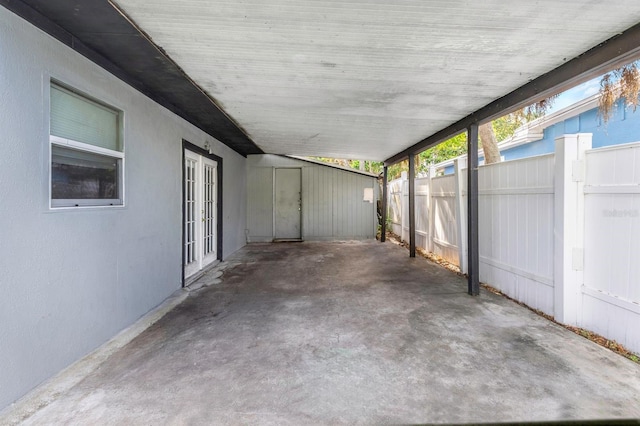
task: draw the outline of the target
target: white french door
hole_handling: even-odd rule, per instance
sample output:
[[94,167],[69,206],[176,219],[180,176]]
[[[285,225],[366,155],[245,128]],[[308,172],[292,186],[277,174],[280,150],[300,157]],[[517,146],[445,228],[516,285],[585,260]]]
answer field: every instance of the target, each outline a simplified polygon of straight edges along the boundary
[[184,245],[184,277],[188,278],[203,269],[217,258],[217,162],[185,149],[184,200]]

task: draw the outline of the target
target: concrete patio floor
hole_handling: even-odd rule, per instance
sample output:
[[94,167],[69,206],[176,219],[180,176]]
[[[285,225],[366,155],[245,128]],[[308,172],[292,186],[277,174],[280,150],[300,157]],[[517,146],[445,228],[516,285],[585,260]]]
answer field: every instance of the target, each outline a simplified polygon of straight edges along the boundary
[[[219,283],[200,289],[118,352],[73,388],[28,418],[24,424],[197,424],[460,423],[640,417],[640,366],[576,335],[499,296],[483,291],[479,298],[466,295],[466,280],[421,258],[410,259],[406,250],[390,243],[366,242],[250,244],[230,258]],[[201,279],[204,284],[218,278],[210,273]]]

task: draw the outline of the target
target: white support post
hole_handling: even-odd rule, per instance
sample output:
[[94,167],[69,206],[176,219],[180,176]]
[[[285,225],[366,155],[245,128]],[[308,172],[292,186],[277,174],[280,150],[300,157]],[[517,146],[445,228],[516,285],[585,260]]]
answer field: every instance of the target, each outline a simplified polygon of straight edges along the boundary
[[463,191],[465,180],[462,175],[462,169],[467,167],[467,157],[454,159],[454,171],[456,178],[455,192],[456,191],[455,199],[457,234],[457,240],[459,263],[460,271],[464,274],[468,272],[467,221],[467,211],[463,198]]
[[428,220],[428,231],[427,250],[433,254],[434,248],[434,237],[435,229],[434,220],[435,214],[434,210],[435,203],[433,195],[433,178],[435,177],[436,169],[434,165],[430,165],[429,169],[428,202],[428,210],[427,214]]
[[585,169],[584,158],[586,150],[591,149],[592,143],[591,134],[571,134],[557,138],[555,142],[555,171],[554,184],[555,188],[554,203],[554,318],[561,323],[571,325],[578,325],[579,312],[581,304],[581,288],[583,281],[584,214],[584,183]]

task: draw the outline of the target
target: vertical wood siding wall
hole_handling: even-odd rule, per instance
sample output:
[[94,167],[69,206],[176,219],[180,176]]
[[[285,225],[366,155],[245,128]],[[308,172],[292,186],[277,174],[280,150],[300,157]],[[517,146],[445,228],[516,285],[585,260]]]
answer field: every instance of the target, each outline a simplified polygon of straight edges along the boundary
[[[331,167],[275,155],[255,155],[248,157],[248,199],[247,234],[248,242],[269,241],[273,240],[273,178],[274,168],[285,167],[297,167],[302,169],[302,232],[304,240],[366,239],[374,238],[377,227],[376,204],[378,184],[376,178]],[[363,201],[364,188],[372,188],[374,192],[374,203]]]
[[247,235],[248,241],[267,241],[273,239],[273,195],[274,175],[273,168],[269,167],[253,167],[250,155],[247,168],[247,192],[248,196],[247,203]]

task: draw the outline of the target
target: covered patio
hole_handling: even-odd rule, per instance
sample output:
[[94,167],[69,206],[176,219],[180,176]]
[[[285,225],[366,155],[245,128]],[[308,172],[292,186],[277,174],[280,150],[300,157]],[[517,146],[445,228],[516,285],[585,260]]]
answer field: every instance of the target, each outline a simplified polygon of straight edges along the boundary
[[[249,244],[222,264],[223,274],[212,272],[200,278],[201,289],[192,291],[186,300],[95,369],[62,395],[21,406],[23,416],[43,405],[24,424],[221,424],[444,423],[640,418],[640,366],[566,330],[507,299],[485,291],[477,298],[467,297],[467,280],[422,258],[409,258],[401,246],[371,242]],[[68,380],[74,373],[73,368],[57,379]],[[15,410],[9,422],[21,420]]]
[[[640,56],[640,6],[631,0],[610,3],[578,0],[533,2],[403,1],[259,1],[0,0],[0,92],[5,100],[0,118],[6,148],[0,160],[2,199],[0,206],[0,288],[5,296],[0,305],[0,417],[0,422],[112,424],[143,423],[411,423],[640,417],[640,366],[617,356],[494,294],[479,294],[478,126],[619,67]],[[253,192],[249,182],[256,165],[266,155],[348,158],[383,162],[381,197],[368,185],[353,191],[352,205],[382,201],[381,235],[384,242],[388,168],[408,159],[409,254],[395,245],[366,242],[251,244],[252,217],[259,217],[267,232],[257,236],[275,237],[277,166],[253,177],[270,188]],[[469,154],[466,193],[468,280],[415,257],[415,158],[420,152],[464,131]],[[562,278],[554,316],[559,323],[576,324],[576,311],[566,308],[564,293],[574,290],[585,255],[574,237],[579,222],[554,229],[555,244],[564,251],[553,262]],[[355,227],[339,215],[339,205],[324,190],[314,209],[305,212],[305,184],[331,187],[302,175],[286,198],[299,232],[309,217],[321,217],[330,233],[315,236],[335,241],[357,237],[333,232],[335,222]],[[131,342],[114,351],[112,338],[150,311],[172,295],[186,300]],[[60,194],[56,185],[77,180],[77,190],[94,180],[92,166],[109,176],[110,193]],[[84,111],[104,112],[84,135]],[[55,123],[64,114],[75,133],[66,135]],[[207,268],[219,260],[226,266],[220,278]],[[181,290],[202,272],[201,289]],[[582,164],[565,157],[578,181]],[[46,380],[67,383],[48,395]],[[253,212],[255,193],[267,200]],[[106,143],[99,138],[103,124],[110,129]],[[297,232],[295,239],[308,241],[309,233]]]

